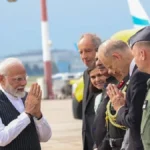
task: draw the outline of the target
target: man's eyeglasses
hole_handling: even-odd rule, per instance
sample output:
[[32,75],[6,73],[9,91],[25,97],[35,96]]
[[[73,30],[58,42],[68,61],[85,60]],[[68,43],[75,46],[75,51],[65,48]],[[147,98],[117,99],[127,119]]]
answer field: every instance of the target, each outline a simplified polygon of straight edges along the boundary
[[[23,77],[19,76],[13,77],[11,77],[14,82],[18,82],[27,81],[28,80],[28,76],[27,75]],[[10,77],[10,76],[5,75],[5,76]]]

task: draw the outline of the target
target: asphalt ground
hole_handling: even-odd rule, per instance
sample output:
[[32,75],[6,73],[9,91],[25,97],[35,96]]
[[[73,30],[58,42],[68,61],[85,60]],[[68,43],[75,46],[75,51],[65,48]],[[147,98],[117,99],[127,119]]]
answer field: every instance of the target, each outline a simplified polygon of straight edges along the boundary
[[82,150],[82,139],[81,132],[82,122],[83,121],[74,119],[72,113],[72,103],[71,99],[66,99],[68,100],[43,100],[42,103],[42,111],[45,117],[49,123],[52,129],[52,135],[51,139],[47,142],[45,143],[41,143],[42,149],[43,150]]

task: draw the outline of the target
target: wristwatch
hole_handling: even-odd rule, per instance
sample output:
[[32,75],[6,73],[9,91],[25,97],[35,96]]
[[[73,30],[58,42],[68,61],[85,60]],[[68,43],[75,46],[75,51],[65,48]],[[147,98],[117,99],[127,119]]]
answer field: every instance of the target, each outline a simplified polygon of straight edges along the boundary
[[38,121],[39,120],[43,117],[42,113],[41,116],[39,118],[35,117]]

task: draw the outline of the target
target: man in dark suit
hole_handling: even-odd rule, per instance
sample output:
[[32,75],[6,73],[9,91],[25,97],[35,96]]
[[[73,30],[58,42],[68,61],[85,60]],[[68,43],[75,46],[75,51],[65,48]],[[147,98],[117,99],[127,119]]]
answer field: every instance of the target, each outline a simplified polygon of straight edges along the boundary
[[[83,148],[85,150],[93,150],[94,141],[93,141],[91,129],[94,119],[95,116],[94,107],[95,96],[94,93],[90,92],[89,87],[90,83],[90,79],[87,70],[85,70],[83,78],[84,78],[84,89],[83,106],[83,125],[82,130]],[[81,58],[84,64],[89,68],[95,65],[95,59],[96,51],[97,51],[100,44],[101,44],[101,40],[96,35],[92,34],[83,34],[78,43],[78,47],[80,55]]]
[[[140,71],[150,74],[150,38],[150,26],[145,26],[147,27],[143,28],[140,30],[134,35],[130,38],[129,43],[130,46],[132,50],[132,53],[134,56],[135,61]],[[150,112],[150,78],[147,82],[147,89],[148,89],[143,106],[143,113],[141,125],[141,136],[144,147],[144,150],[150,150],[150,118],[149,120]]]
[[116,121],[121,125],[125,126],[130,129],[129,141],[130,149],[133,150],[143,150],[143,145],[141,139],[140,132],[140,128],[142,113],[142,107],[146,93],[147,89],[146,84],[147,81],[150,76],[147,74],[139,72],[139,71],[135,65],[131,51],[127,44],[122,41],[118,41],[108,40],[100,47],[98,56],[107,69],[108,69],[109,73],[113,73],[118,80],[120,80],[121,76],[125,75],[125,74],[130,76],[130,82],[127,89],[126,98],[123,93],[119,91],[117,87],[114,85],[110,84],[107,89],[107,93],[109,96],[114,108],[117,112],[117,114]]

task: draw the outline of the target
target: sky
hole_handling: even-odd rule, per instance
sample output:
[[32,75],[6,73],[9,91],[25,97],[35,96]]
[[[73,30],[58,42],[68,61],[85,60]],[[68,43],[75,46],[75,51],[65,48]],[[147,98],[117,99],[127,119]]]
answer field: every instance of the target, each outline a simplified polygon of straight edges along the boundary
[[[52,42],[52,49],[68,49],[75,50],[74,43],[78,41],[81,35],[88,32],[94,33],[101,37],[104,40],[108,38],[116,32],[124,29],[128,29],[133,28],[133,26],[127,2],[127,0],[114,0],[116,1],[108,0],[47,0],[48,17],[49,27],[49,37]],[[10,3],[6,0],[0,0],[0,58],[8,55],[39,50],[43,49],[42,48],[41,37],[41,29],[40,0],[18,0],[14,3]],[[140,0],[148,15],[150,16],[149,0]]]

